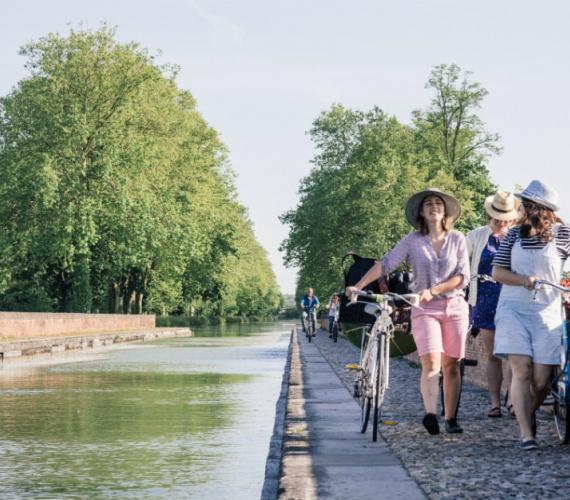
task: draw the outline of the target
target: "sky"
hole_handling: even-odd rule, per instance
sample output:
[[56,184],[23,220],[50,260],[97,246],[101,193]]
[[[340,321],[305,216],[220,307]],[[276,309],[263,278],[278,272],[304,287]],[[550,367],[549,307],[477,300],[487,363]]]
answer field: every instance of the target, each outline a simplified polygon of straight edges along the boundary
[[480,0],[474,3],[451,0],[176,0],[149,1],[143,0],[21,0],[17,2],[2,0],[0,22],[0,94],[6,94],[26,74],[19,47],[50,32],[67,33],[69,26],[96,29],[104,22],[117,27],[120,41],[136,41],[164,61],[180,66],[178,85],[194,94],[201,114],[220,134],[228,148],[241,202],[247,207],[259,241],[267,251],[283,293],[294,293],[297,272],[284,267],[278,248],[289,230],[278,221],[278,216],[296,206],[299,181],[310,172],[314,150],[306,133],[314,119],[335,102],[364,111],[376,106],[409,124],[412,110],[428,106],[431,96],[424,86],[433,65],[455,63],[467,71],[490,92],[479,113],[489,131],[500,133],[503,153],[490,161],[491,179],[507,192],[537,177],[560,191],[561,216],[570,221],[570,121],[570,3],[565,0]]

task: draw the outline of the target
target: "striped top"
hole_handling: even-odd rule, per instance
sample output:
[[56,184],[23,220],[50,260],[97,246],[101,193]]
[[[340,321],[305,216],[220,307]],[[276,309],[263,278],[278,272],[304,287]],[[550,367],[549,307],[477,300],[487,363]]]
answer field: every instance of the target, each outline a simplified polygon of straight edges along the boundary
[[[520,240],[522,249],[535,250],[544,249],[548,243],[535,237],[520,238],[520,226],[517,225],[512,227],[509,231],[508,235],[503,239],[495,257],[493,261],[493,265],[511,270],[511,255],[512,249],[516,241]],[[560,258],[564,261],[570,256],[570,225],[563,224],[557,226],[557,230],[554,238]]]
[[409,261],[413,269],[413,283],[411,287],[414,292],[418,292],[428,289],[457,275],[461,275],[463,279],[458,288],[443,295],[447,297],[464,296],[463,288],[469,283],[470,271],[466,241],[464,235],[458,231],[452,230],[446,236],[438,258],[434,250],[429,237],[418,231],[408,234],[382,259],[383,274],[388,274],[393,271],[405,260]]

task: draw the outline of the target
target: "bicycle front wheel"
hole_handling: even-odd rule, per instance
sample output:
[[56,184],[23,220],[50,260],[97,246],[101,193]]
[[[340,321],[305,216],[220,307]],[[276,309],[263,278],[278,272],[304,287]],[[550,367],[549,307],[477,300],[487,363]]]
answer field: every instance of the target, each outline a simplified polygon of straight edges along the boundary
[[387,354],[386,338],[385,334],[380,334],[377,339],[376,366],[373,379],[373,385],[374,389],[373,394],[373,417],[372,438],[375,443],[377,441],[379,424],[382,416],[382,408],[386,386],[387,386],[387,375],[386,352]]
[[335,321],[333,325],[333,341],[336,343],[338,339],[338,332],[339,334],[338,327],[338,323]]
[[567,445],[570,441],[570,422],[568,414],[568,406],[562,403],[555,397],[554,406],[554,417],[556,429],[561,443]]
[[371,398],[367,394],[366,388],[361,383],[360,388],[360,397],[359,401],[361,408],[361,414],[360,431],[363,435],[366,432],[369,420],[371,407]]

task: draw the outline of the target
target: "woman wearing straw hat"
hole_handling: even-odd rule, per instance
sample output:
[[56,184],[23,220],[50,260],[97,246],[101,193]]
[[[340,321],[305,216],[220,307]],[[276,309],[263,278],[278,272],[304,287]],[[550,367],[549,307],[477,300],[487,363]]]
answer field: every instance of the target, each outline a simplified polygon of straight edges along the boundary
[[520,224],[512,227],[500,247],[493,262],[493,278],[503,284],[496,315],[495,355],[507,356],[512,370],[511,396],[520,430],[522,450],[532,450],[537,448],[535,411],[539,407],[548,391],[549,382],[553,366],[559,364],[561,339],[563,324],[561,313],[561,293],[551,288],[540,289],[534,298],[534,284],[539,278],[555,283],[560,283],[563,264],[570,255],[570,226],[564,224],[556,215],[558,194],[555,190],[538,180],[533,180],[523,192],[516,195],[522,199],[523,213]]
[[[520,202],[512,193],[499,192],[485,199],[485,208],[488,218],[488,224],[469,232],[466,237],[468,251],[471,262],[471,276],[484,275],[492,275],[492,263],[501,241],[506,235],[510,226],[514,224],[518,218]],[[480,330],[488,355],[488,359],[486,372],[491,403],[491,408],[487,416],[491,418],[501,416],[500,392],[503,378],[502,361],[493,354],[495,331],[494,319],[501,288],[500,284],[488,281],[472,279],[469,290],[469,303],[472,307],[472,328]],[[507,406],[509,413],[513,415],[510,397]],[[508,370],[506,384],[508,389],[510,383],[510,370]]]
[[413,333],[422,365],[420,388],[426,413],[422,422],[430,434],[439,434],[439,423],[436,415],[439,389],[438,381],[440,369],[444,372],[445,427],[448,433],[463,433],[455,417],[460,388],[459,362],[465,353],[465,343],[468,326],[468,308],[463,291],[469,281],[469,264],[465,239],[462,233],[451,229],[460,214],[460,204],[454,197],[437,189],[427,189],[413,195],[407,202],[405,211],[407,220],[417,230],[407,235],[382,259],[377,262],[354,287],[348,287],[347,293],[364,288],[367,284],[394,270],[405,260],[410,261],[414,274],[413,290],[419,294],[423,310],[414,309],[412,313]]

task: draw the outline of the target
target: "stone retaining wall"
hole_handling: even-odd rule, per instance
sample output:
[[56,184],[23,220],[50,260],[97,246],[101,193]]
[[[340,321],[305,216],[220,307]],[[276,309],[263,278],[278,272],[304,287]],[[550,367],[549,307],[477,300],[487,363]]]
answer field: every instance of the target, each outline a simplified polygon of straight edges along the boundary
[[72,334],[85,334],[97,332],[112,332],[143,329],[147,330],[155,328],[155,315],[90,314],[68,313],[34,313],[0,312],[0,339],[18,339],[34,337],[43,337]]
[[192,331],[188,328],[152,328],[152,329],[105,333],[92,333],[87,335],[56,337],[39,337],[32,339],[16,339],[0,341],[0,363],[12,360],[17,360],[22,357],[33,356],[102,347],[121,343],[137,341],[147,341],[169,337],[192,336]]

